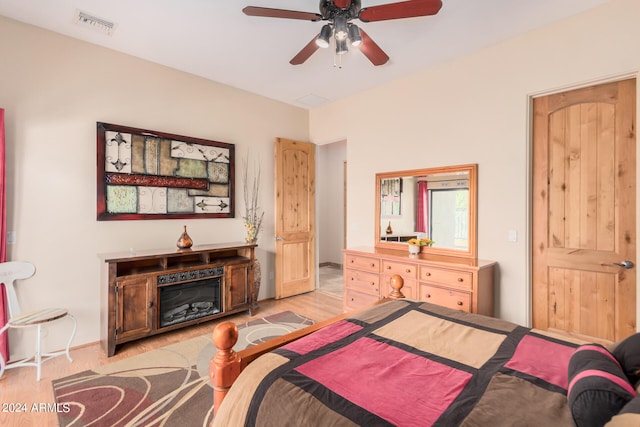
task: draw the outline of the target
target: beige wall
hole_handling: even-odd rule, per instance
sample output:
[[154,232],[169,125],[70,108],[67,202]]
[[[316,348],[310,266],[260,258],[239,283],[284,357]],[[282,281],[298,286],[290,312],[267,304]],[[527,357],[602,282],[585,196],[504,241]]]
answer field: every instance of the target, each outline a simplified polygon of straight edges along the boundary
[[[640,3],[636,0],[613,0],[602,7],[445,64],[312,111],[310,117],[310,139],[319,144],[346,139],[348,143],[348,177],[349,189],[347,205],[348,246],[372,245],[374,229],[374,178],[376,172],[468,163],[479,163],[479,258],[496,260],[499,264],[496,307],[498,316],[523,324],[529,323],[529,269],[529,149],[529,100],[531,96],[600,80],[635,75],[640,68]],[[507,241],[508,230],[517,230],[519,240],[515,243]]]
[[[276,136],[308,141],[308,112],[304,110],[75,40],[0,17],[0,107],[6,109],[8,229],[16,231],[17,243],[8,247],[10,259],[31,260],[37,267],[36,277],[20,284],[18,291],[25,310],[53,306],[68,307],[78,320],[79,328],[74,345],[97,341],[100,335],[99,315],[100,295],[98,254],[132,248],[174,248],[184,223],[196,244],[243,240],[241,181],[237,181],[237,219],[129,221],[96,222],[96,122],[100,121],[226,142],[236,144],[237,171],[249,149],[253,159],[262,159],[262,177],[273,176],[273,141]],[[264,180],[261,201],[266,213],[258,254],[263,266],[262,297],[274,294],[269,272],[273,269],[273,186],[270,180]],[[46,345],[53,349],[62,347],[64,340],[59,335],[65,326],[49,327]],[[12,336],[12,358],[22,354],[25,342],[31,349],[32,342],[19,333]]]

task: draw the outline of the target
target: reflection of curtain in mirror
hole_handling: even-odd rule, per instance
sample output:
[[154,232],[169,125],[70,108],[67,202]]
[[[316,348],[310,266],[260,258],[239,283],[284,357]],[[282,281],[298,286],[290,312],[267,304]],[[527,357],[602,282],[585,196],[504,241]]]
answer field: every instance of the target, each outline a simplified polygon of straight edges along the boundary
[[416,218],[416,232],[426,233],[428,229],[428,190],[426,181],[418,181],[417,191]]

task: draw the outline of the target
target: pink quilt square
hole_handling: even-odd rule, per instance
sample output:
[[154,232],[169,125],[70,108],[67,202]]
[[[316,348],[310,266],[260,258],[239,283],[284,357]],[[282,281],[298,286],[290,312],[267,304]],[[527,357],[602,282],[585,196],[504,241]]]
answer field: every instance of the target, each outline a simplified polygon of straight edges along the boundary
[[568,382],[568,368],[569,360],[575,349],[569,346],[564,345],[552,342],[535,336],[527,335],[520,342],[511,360],[505,364],[505,367],[539,378],[567,390]]
[[300,354],[305,354],[346,337],[362,329],[362,327],[350,322],[344,320],[324,328],[282,347],[284,349]]
[[[434,423],[464,388],[473,375],[369,338],[362,338],[330,354],[318,358],[300,366],[296,370],[357,405],[395,425],[410,426],[424,426]],[[395,378],[391,383],[384,380],[391,376]]]

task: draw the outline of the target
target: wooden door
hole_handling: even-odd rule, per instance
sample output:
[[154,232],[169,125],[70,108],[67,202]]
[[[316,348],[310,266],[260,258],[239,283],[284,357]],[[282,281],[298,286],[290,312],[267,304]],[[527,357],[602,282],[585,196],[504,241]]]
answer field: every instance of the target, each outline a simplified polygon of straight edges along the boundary
[[314,184],[315,148],[314,144],[294,141],[276,137],[275,146],[275,216],[276,220],[275,231],[276,238],[275,269],[275,298],[278,299],[315,290],[315,276],[314,203],[315,189]]
[[605,343],[616,341],[636,332],[636,267],[627,269],[618,265],[626,261],[636,262],[636,225],[635,220],[636,190],[635,107],[636,81],[632,79],[542,97],[534,99],[533,152],[533,327],[545,330],[551,330]]

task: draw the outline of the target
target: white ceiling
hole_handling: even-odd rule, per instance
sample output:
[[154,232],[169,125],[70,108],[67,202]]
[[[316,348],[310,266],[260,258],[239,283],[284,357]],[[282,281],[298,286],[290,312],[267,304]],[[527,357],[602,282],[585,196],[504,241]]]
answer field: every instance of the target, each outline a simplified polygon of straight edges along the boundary
[[[363,23],[354,20],[391,58],[387,64],[375,68],[355,47],[342,57],[342,68],[334,67],[334,56],[329,49],[319,50],[302,65],[292,66],[288,61],[317,34],[324,23],[273,18],[251,17],[243,14],[242,9],[249,5],[318,13],[319,0],[0,0],[0,14],[27,23],[193,74],[304,108],[311,108],[324,102],[334,101],[467,53],[595,7],[610,0],[443,0],[442,10],[435,16],[379,22]],[[78,10],[116,23],[115,31],[109,36],[74,23],[74,17]],[[394,0],[362,0],[362,7],[396,2]]]

